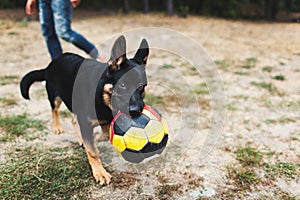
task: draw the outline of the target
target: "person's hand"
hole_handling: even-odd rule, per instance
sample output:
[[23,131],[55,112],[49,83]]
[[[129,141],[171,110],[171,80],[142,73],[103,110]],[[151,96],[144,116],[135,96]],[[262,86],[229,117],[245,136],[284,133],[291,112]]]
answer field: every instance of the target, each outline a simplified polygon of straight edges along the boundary
[[105,56],[101,55],[99,55],[98,60],[103,63],[105,63],[107,59],[106,58]]
[[75,8],[80,4],[80,0],[70,0],[71,4],[72,4],[73,8]]
[[32,15],[36,13],[37,12],[36,1],[37,0],[28,0],[25,7],[25,10],[28,15]]

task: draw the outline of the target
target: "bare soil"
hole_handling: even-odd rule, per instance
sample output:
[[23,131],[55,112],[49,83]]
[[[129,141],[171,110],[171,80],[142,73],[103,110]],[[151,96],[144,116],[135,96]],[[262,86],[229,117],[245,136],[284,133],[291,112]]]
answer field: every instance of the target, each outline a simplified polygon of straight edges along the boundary
[[[99,143],[104,164],[117,176],[112,186],[101,187],[96,185],[91,192],[91,199],[197,199],[203,194],[205,198],[222,199],[222,195],[230,185],[226,176],[226,166],[236,162],[234,151],[239,147],[250,144],[263,152],[272,152],[277,155],[277,159],[283,162],[300,163],[300,23],[280,23],[237,21],[191,16],[185,19],[174,17],[166,17],[161,14],[102,15],[102,14],[77,11],[73,23],[73,28],[85,36],[101,48],[100,44],[114,36],[118,36],[121,32],[142,27],[159,27],[175,30],[196,41],[204,48],[213,61],[217,62],[226,93],[226,117],[223,131],[215,147],[204,160],[197,160],[198,140],[192,141],[190,146],[177,145],[178,139],[187,140],[184,134],[194,132],[199,136],[207,134],[211,127],[211,97],[209,93],[199,94],[198,101],[201,113],[196,112],[194,107],[195,99],[187,97],[194,95],[194,91],[185,91],[185,86],[177,82],[177,76],[160,67],[167,64],[172,66],[189,82],[195,83],[195,87],[204,81],[199,74],[193,73],[184,60],[178,56],[156,50],[150,51],[148,74],[150,81],[165,81],[176,88],[178,94],[182,92],[186,95],[186,102],[179,102],[174,94],[162,91],[149,84],[148,93],[163,96],[163,103],[157,105],[167,119],[170,130],[170,141],[165,155],[139,165],[127,163],[114,152],[109,142]],[[44,68],[49,62],[49,56],[40,30],[39,21],[21,21],[25,16],[22,11],[0,11],[0,76],[15,75],[20,78],[30,70]],[[70,118],[62,118],[65,133],[58,135],[51,134],[51,116],[50,107],[42,84],[38,83],[31,88],[31,101],[26,101],[20,96],[18,81],[0,86],[0,96],[16,98],[18,105],[8,106],[1,105],[1,114],[6,115],[27,113],[36,119],[44,120],[49,128],[49,134],[43,135],[42,138],[31,141],[19,140],[16,145],[33,145],[50,147],[65,146],[77,141]],[[277,188],[296,197],[300,196],[300,176],[293,180],[277,179],[275,186],[261,184],[244,194],[244,199],[258,199],[264,196],[274,200],[273,190]],[[0,142],[1,162],[6,159],[4,151],[17,143]],[[87,56],[71,44],[62,41],[63,49]],[[182,112],[189,112],[187,121],[192,122],[183,126],[178,125]],[[195,126],[194,120],[199,118],[201,122],[199,126]],[[284,80],[276,80],[277,75],[284,75]],[[172,133],[176,133],[176,142],[172,140]],[[211,194],[203,193],[211,190]],[[270,73],[265,67],[271,68]]]

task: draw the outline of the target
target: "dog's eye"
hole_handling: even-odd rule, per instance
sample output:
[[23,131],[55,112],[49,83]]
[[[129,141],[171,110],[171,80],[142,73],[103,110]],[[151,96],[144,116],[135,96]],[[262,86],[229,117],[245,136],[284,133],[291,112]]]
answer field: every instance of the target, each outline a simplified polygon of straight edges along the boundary
[[121,87],[119,88],[126,89],[126,84],[125,83],[121,83],[119,86]]
[[138,89],[142,92],[144,92],[145,88],[144,86],[140,86]]

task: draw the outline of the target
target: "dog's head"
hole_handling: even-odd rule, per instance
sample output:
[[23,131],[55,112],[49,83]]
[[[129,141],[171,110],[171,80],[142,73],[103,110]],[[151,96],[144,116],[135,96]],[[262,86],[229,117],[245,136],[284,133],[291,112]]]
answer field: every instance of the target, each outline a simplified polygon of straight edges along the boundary
[[145,104],[143,100],[145,95],[145,88],[147,84],[147,79],[145,69],[146,64],[149,52],[149,47],[147,41],[143,39],[138,50],[133,58],[129,59],[126,56],[126,42],[124,36],[120,36],[115,42],[112,48],[111,53],[111,57],[108,63],[108,77],[109,77],[104,85],[103,99],[105,104],[110,107],[114,114],[120,111],[124,113],[129,114],[133,117],[139,116],[144,107]]

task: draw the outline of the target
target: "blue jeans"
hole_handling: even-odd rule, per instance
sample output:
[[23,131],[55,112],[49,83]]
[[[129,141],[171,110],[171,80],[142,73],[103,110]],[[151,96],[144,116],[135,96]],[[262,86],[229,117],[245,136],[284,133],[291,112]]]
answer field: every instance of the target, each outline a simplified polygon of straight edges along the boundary
[[84,51],[88,54],[93,58],[98,58],[98,52],[95,46],[84,37],[80,34],[76,32],[71,29],[71,24],[73,9],[70,0],[39,0],[39,10],[40,20],[42,32],[46,42],[48,50],[50,54],[52,59],[54,59],[61,55],[63,51],[62,50],[61,44],[58,38],[59,37],[73,44]]

